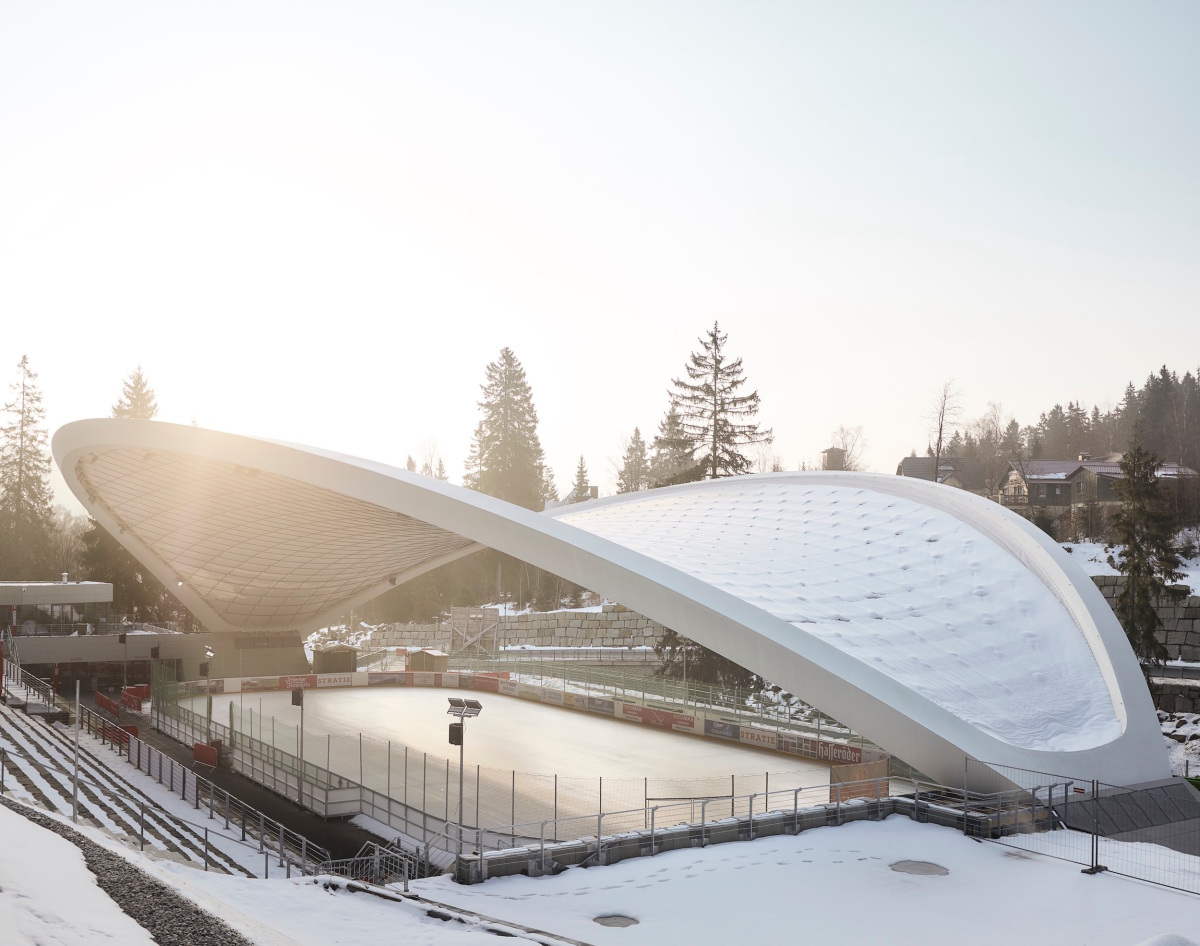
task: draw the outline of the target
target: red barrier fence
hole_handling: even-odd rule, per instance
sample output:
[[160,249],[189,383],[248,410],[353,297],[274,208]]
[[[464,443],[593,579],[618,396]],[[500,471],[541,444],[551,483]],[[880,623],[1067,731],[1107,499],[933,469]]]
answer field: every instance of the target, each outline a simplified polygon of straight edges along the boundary
[[138,734],[138,727],[134,726],[120,727],[106,723],[102,725],[100,735],[103,740],[115,743],[119,742],[121,746],[127,747],[129,742],[130,736],[136,738]]
[[97,691],[94,696],[95,705],[100,709],[120,719],[120,703],[112,699]]
[[193,757],[195,762],[216,768],[219,760],[218,751],[216,747],[208,745],[204,743],[196,742],[193,748]]
[[138,693],[132,692],[135,688],[128,688],[122,691],[120,699],[122,705],[134,711],[140,712],[142,708],[143,699]]

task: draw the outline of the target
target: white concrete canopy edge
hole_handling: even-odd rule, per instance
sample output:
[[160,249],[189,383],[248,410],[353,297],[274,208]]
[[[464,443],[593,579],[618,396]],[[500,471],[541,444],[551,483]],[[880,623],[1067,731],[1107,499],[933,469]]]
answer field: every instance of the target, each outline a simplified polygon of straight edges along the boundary
[[[71,423],[55,433],[52,450],[68,484],[94,517],[213,630],[239,631],[184,582],[154,549],[130,532],[88,483],[81,462],[100,451],[120,449],[207,459],[259,470],[426,523],[471,543],[354,590],[311,621],[314,625],[431,569],[485,547],[495,548],[593,589],[668,626],[685,629],[688,636],[789,689],[940,781],[955,785],[964,778],[964,758],[1120,783],[1167,777],[1169,770],[1155,715],[1141,672],[1118,623],[1098,590],[1048,537],[1002,507],[962,492],[917,481],[864,474],[775,474],[773,478],[820,482],[823,476],[938,508],[966,521],[1017,558],[1049,587],[1078,626],[1094,656],[1121,724],[1120,736],[1107,743],[1069,752],[1022,748],[985,733],[873,667],[749,603],[677,569],[568,523],[576,506],[541,515],[453,485],[368,461],[305,447],[161,423],[104,419]],[[584,504],[592,509],[629,501],[630,496]],[[713,482],[672,488],[682,494]]]

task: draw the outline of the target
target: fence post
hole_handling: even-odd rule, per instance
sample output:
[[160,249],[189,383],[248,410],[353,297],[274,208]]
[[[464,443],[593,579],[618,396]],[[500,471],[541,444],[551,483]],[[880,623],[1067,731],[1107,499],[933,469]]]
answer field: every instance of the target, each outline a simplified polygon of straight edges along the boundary
[[701,829],[700,844],[701,848],[706,847],[706,807],[710,799],[706,798],[702,800],[701,813]]
[[206,825],[204,833],[204,870],[208,872],[209,852],[209,830]]
[[749,840],[754,840],[753,812],[753,806],[757,793],[751,793],[749,797],[748,818]]
[[139,801],[139,821],[140,849],[144,852],[145,834],[144,830],[145,822],[145,805],[144,801]]
[[798,825],[798,796],[801,790],[799,787],[794,792],[793,815],[793,835],[798,834],[799,830]]
[[260,831],[259,835],[260,841],[260,852],[266,853],[264,844],[265,832],[264,814],[260,811],[259,813]]
[[651,856],[655,856],[656,852],[655,833],[656,812],[660,806],[654,806],[650,811],[650,823],[651,845]]
[[279,824],[279,866],[284,867],[284,827],[282,823]]
[[964,772],[963,795],[963,832],[965,836],[969,836],[968,823],[968,774],[969,758],[964,755]]

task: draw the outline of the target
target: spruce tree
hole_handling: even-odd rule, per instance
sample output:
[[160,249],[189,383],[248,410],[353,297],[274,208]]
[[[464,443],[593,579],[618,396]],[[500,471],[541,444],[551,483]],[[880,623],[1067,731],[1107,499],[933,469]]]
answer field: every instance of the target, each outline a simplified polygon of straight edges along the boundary
[[560,498],[554,475],[552,468],[544,465],[542,469],[541,486],[541,497],[543,502],[547,507],[559,504]]
[[701,479],[704,471],[694,458],[696,444],[684,429],[683,420],[673,398],[668,410],[659,425],[658,432],[652,441],[653,453],[649,462],[649,485],[653,488]]
[[588,472],[585,460],[581,453],[574,481],[571,491],[564,502],[572,504],[586,501],[591,498]]
[[448,481],[449,477],[447,472],[445,469],[443,461],[439,457],[436,470],[434,474],[435,478],[441,481]]
[[1119,509],[1113,514],[1111,524],[1114,541],[1121,546],[1114,563],[1125,580],[1114,609],[1126,632],[1135,653],[1144,666],[1159,665],[1166,656],[1166,649],[1154,634],[1162,625],[1155,606],[1157,601],[1177,596],[1178,592],[1167,586],[1182,579],[1179,554],[1174,541],[1174,524],[1160,494],[1160,482],[1157,473],[1162,464],[1155,455],[1145,450],[1139,439],[1123,456],[1119,466],[1124,477],[1112,485],[1122,501]]
[[683,416],[683,429],[703,453],[700,462],[705,478],[715,478],[742,474],[751,471],[754,462],[741,451],[745,447],[773,442],[771,429],[761,429],[754,420],[759,408],[759,397],[756,391],[745,394],[739,393],[745,382],[741,358],[729,360],[724,348],[728,336],[720,333],[718,324],[714,322],[713,328],[700,339],[702,349],[691,354],[685,368],[687,379],[673,379],[674,395]]
[[0,429],[0,573],[11,580],[26,580],[44,577],[42,570],[49,566],[53,525],[53,511],[49,484],[50,460],[40,391],[34,383],[38,377],[30,368],[27,355],[18,362],[18,379],[11,386],[14,398],[3,407],[9,421]]
[[622,458],[622,465],[618,475],[618,493],[627,493],[648,489],[650,485],[650,469],[646,446],[638,427],[635,428]]
[[731,660],[695,642],[683,637],[670,629],[666,629],[653,646],[660,665],[655,670],[656,676],[672,679],[686,679],[689,684],[705,684],[724,690],[735,688],[745,690],[760,690],[764,685],[762,678]]
[[405,467],[406,471],[414,473],[416,472],[416,464],[413,457],[409,454],[406,459]]
[[483,398],[478,404],[482,415],[476,428],[464,476],[464,485],[484,493],[535,510],[543,509],[541,476],[543,456],[537,432],[538,419],[524,370],[511,349],[504,347],[497,360],[486,366],[486,381],[481,387]]
[[[113,585],[113,606],[131,620],[153,622],[187,614],[176,614],[176,604],[163,585],[105,529],[94,520],[90,520],[88,528],[83,537],[82,561],[86,577],[90,580],[107,582]],[[121,398],[112,407],[112,417],[151,421],[158,413],[156,398],[139,366],[124,382]]]
[[117,418],[126,418],[150,420],[157,416],[158,408],[154,392],[149,386],[139,364],[123,383],[122,396],[112,408],[112,417]]

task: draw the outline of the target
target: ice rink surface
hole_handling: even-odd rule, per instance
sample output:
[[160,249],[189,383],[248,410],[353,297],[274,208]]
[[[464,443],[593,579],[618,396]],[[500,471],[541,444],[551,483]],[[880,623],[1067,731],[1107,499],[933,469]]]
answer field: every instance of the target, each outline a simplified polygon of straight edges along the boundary
[[[654,728],[496,694],[436,688],[378,687],[305,691],[305,740],[307,757],[318,763],[323,761],[314,742],[331,733],[335,744],[351,739],[387,743],[438,758],[457,757],[457,748],[448,744],[447,696],[480,699],[483,714],[466,722],[466,764],[531,774],[615,778],[701,778],[783,771],[798,773],[801,784],[829,784],[828,766],[769,751]],[[276,745],[293,747],[301,710],[292,706],[290,692],[269,692],[213,696],[213,721],[228,725],[230,702],[247,725],[253,716],[253,737],[271,739],[271,716],[276,718]],[[204,713],[202,698],[193,701],[195,711]]]

